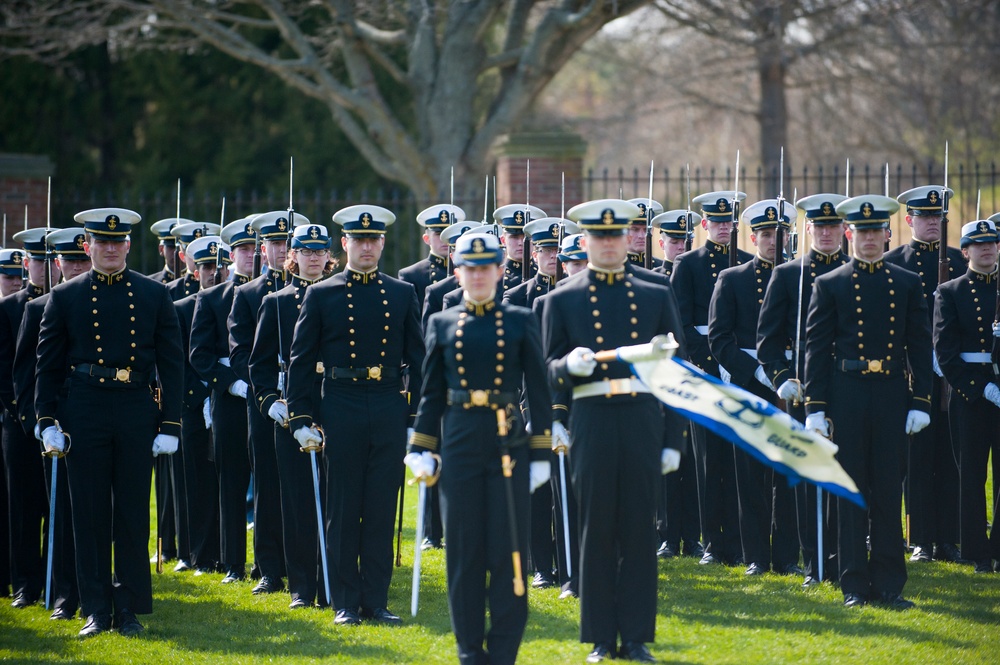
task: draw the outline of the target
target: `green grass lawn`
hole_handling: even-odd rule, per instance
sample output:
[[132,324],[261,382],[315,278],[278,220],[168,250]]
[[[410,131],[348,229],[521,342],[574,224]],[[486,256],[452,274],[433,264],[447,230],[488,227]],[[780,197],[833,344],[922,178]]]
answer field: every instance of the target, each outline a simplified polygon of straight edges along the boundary
[[[656,641],[650,648],[660,661],[666,663],[998,663],[997,639],[1000,634],[1000,575],[974,575],[970,567],[942,563],[908,564],[909,580],[904,594],[918,603],[917,609],[902,613],[871,607],[850,611],[841,606],[841,592],[828,584],[802,592],[799,579],[774,575],[746,579],[741,569],[699,565],[691,558],[661,561]],[[155,614],[139,618],[148,629],[142,637],[130,641],[112,633],[85,641],[75,637],[83,622],[51,621],[42,605],[14,611],[7,602],[0,603],[0,660],[27,663],[378,663],[454,663],[456,659],[446,600],[443,551],[425,552],[420,612],[416,620],[409,617],[415,491],[411,487],[407,495],[403,566],[395,570],[389,607],[405,618],[402,628],[370,626],[343,628],[334,626],[332,610],[288,610],[289,595],[251,596],[252,582],[222,586],[220,574],[195,577],[191,572],[153,575]],[[530,615],[519,663],[582,663],[590,647],[578,642],[578,600],[558,600],[558,589],[529,590]]]

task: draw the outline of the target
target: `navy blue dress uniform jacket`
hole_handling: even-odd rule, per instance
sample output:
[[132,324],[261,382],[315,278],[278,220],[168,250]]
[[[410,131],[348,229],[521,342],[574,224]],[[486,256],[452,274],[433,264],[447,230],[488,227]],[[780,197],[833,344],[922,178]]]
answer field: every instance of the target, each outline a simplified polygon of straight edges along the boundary
[[401,269],[398,273],[398,278],[413,285],[417,294],[418,302],[423,303],[426,289],[431,285],[450,277],[446,259],[430,253],[427,257],[416,263]]

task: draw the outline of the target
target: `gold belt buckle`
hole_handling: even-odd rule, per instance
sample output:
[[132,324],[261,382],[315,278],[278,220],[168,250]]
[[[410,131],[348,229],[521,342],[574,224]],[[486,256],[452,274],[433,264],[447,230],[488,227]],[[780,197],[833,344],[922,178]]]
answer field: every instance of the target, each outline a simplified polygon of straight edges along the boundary
[[120,382],[126,383],[130,383],[130,370],[126,369],[118,369],[115,375],[115,379]]
[[879,358],[874,360],[868,360],[868,371],[874,373],[882,373],[882,362]]
[[480,407],[484,407],[489,405],[489,392],[486,390],[474,390],[469,392],[470,398],[470,402],[473,406]]
[[610,382],[610,395],[616,395],[631,392],[628,379],[612,379]]
[[368,367],[368,374],[367,378],[370,380],[380,381],[381,377],[381,367],[378,366],[374,367]]

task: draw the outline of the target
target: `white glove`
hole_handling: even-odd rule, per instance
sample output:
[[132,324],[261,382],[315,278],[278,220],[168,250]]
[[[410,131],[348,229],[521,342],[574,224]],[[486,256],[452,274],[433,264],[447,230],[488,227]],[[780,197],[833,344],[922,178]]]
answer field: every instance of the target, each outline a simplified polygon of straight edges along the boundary
[[248,385],[245,381],[238,379],[229,386],[228,391],[233,396],[246,399],[248,389]]
[[758,381],[769,389],[774,390],[773,385],[770,380],[769,380],[763,367],[758,365],[758,367],[756,368],[754,376]]
[[1000,389],[995,383],[988,383],[984,390],[983,396],[995,405],[1000,407]]
[[661,474],[665,475],[675,471],[680,467],[681,455],[679,451],[671,448],[664,448],[661,453]]
[[155,457],[161,454],[168,455],[174,454],[178,448],[179,441],[178,437],[160,433],[154,439],[152,448],[153,456]]
[[558,421],[552,423],[552,447],[554,451],[560,447],[565,447],[567,453],[571,446],[571,442],[568,431],[564,425]]
[[61,453],[65,451],[66,443],[64,434],[58,430],[57,426],[48,426],[42,433],[41,439],[45,447],[46,451],[56,451]]
[[930,424],[930,416],[928,413],[918,410],[909,410],[906,421],[906,433],[909,435],[913,435],[918,433]]
[[413,436],[414,432],[414,428],[412,427],[407,427],[406,432],[406,438],[405,440],[407,444],[410,442]]
[[530,480],[530,492],[532,493],[547,482],[548,482],[551,476],[551,466],[549,461],[545,460],[541,461],[532,461],[530,464],[529,474]]
[[731,383],[731,373],[729,372],[723,367],[719,364],[719,371],[722,382],[727,384]]
[[801,385],[798,381],[792,380],[785,380],[776,391],[779,398],[787,401],[789,400],[802,401],[802,396]]
[[934,373],[938,376],[943,378],[944,376],[939,364],[936,352],[932,352],[932,365]]
[[42,441],[42,436],[39,427],[39,423],[36,422],[34,426],[33,432],[34,436],[37,440]]
[[202,411],[206,429],[210,429],[212,425],[213,420],[211,414],[210,398],[205,398],[203,405],[203,411]]
[[593,356],[594,352],[590,349],[583,347],[575,347],[568,355],[566,359],[567,370],[571,375],[581,377],[587,377],[591,375],[596,367],[597,361]]
[[293,436],[299,444],[301,448],[306,448],[313,447],[322,443],[322,437],[313,429],[306,426],[302,426],[293,433]]
[[405,465],[408,467],[415,477],[422,477],[431,476],[434,474],[436,463],[430,451],[425,451],[421,452],[411,452],[406,455],[403,460]]
[[288,411],[287,404],[277,399],[268,409],[268,416],[274,420],[278,424],[284,427],[288,418]]
[[824,437],[829,437],[829,426],[826,420],[825,412],[821,411],[807,415],[805,425],[807,430],[814,431]]

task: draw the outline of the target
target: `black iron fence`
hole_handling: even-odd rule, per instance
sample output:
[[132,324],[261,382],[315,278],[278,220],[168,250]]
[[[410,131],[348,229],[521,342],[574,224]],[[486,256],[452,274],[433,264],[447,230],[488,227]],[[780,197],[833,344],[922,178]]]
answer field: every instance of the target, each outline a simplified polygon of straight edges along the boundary
[[[750,202],[777,195],[781,185],[787,200],[825,191],[856,194],[889,192],[890,197],[915,186],[944,183],[943,167],[932,163],[890,166],[887,179],[885,165],[851,165],[849,174],[844,166],[791,168],[787,166],[781,183],[777,169],[741,168],[739,183]],[[413,221],[420,207],[412,193],[390,183],[374,189],[297,191],[294,200],[296,212],[318,223],[332,226],[331,217],[340,208],[363,202],[382,206],[395,212],[398,222],[388,233],[382,268],[391,273],[422,258],[426,252],[419,226]],[[53,191],[52,220],[54,228],[71,226],[73,213],[89,208],[112,206],[134,209],[144,217],[142,227],[133,237],[132,266],[147,273],[161,268],[155,236],[148,228],[153,221],[177,215],[176,189],[151,190]],[[949,167],[948,184],[956,193],[951,202],[950,242],[957,243],[962,222],[976,219],[977,198],[981,195],[979,215],[981,219],[1000,211],[1000,175],[995,164],[989,166],[953,164]],[[287,190],[221,192],[190,189],[182,192],[179,216],[199,221],[220,221],[225,197],[225,223],[256,213],[287,208]],[[734,183],[732,168],[680,167],[659,168],[653,175],[653,197],[668,209],[686,207],[689,181],[691,197],[708,191],[731,189]],[[631,167],[590,169],[581,177],[584,200],[615,197],[636,198],[649,195],[649,171]],[[467,211],[470,218],[477,219],[484,210],[482,192],[456,187],[455,203]],[[909,232],[900,214],[893,221],[893,245],[909,241]],[[17,229],[14,215],[8,214],[8,239]],[[579,202],[566,201],[567,208]]]

